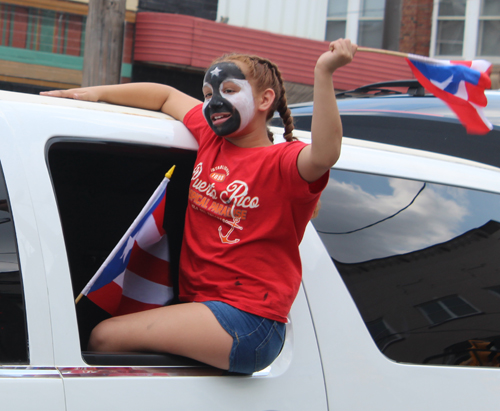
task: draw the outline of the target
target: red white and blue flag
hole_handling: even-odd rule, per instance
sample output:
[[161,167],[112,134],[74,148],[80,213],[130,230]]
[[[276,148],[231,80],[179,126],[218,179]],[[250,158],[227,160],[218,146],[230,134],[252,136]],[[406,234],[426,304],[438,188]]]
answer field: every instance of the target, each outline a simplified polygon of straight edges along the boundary
[[454,112],[470,134],[485,134],[492,129],[492,125],[484,114],[483,109],[488,104],[484,91],[491,88],[491,63],[485,60],[463,61],[436,60],[416,55],[409,54],[406,59],[413,73],[422,86],[437,97],[444,101]]
[[163,223],[165,206],[166,188],[169,181],[169,172],[156,190],[143,209],[102,265],[81,293],[113,316],[142,311],[166,305],[173,300],[173,289],[170,278],[168,242]]

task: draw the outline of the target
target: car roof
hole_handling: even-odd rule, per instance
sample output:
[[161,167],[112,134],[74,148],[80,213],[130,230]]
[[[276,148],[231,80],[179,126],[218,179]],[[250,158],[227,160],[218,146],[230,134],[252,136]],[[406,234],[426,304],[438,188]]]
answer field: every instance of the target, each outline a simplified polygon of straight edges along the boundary
[[[428,116],[445,121],[458,122],[456,116],[446,104],[441,100],[431,95],[421,96],[417,97],[406,94],[397,94],[393,95],[382,95],[370,97],[354,97],[338,98],[337,102],[340,110],[341,114],[362,114],[381,115],[395,117],[413,117]],[[487,118],[491,121],[493,125],[500,127],[500,91],[495,91],[487,90],[485,94],[488,100],[488,105],[484,108],[484,112]],[[288,105],[294,116],[307,115],[311,115],[313,104],[312,102],[307,102]]]
[[160,119],[175,120],[163,112],[140,109],[129,107],[110,104],[102,102],[98,103],[64,98],[60,98],[23,93],[0,90],[0,101],[4,101],[20,103],[33,104],[73,108],[80,108],[90,110],[94,110],[102,112],[129,114],[145,117],[159,118]]
[[[27,147],[37,147],[33,150],[44,149],[46,144],[57,139],[66,138],[73,140],[80,138],[88,139],[99,143],[103,141],[122,143],[131,142],[139,144],[151,144],[189,150],[196,150],[198,146],[197,142],[187,128],[180,122],[161,112],[133,108],[103,103],[91,102],[4,91],[0,91],[0,122],[2,130],[0,137],[4,145],[8,142],[25,154],[32,149]],[[6,155],[7,149],[3,151],[2,155]]]

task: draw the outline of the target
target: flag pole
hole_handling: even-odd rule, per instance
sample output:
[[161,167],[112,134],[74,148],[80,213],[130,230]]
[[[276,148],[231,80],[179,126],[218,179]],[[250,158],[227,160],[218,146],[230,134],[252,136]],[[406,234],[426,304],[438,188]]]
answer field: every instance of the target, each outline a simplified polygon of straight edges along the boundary
[[401,57],[405,58],[409,56],[409,53],[406,53],[388,50],[379,49],[375,48],[363,47],[358,47],[357,49],[358,53],[359,51],[364,52],[369,52],[381,54],[394,56]]
[[169,179],[170,180],[174,171],[176,166],[174,164],[165,175],[165,177]]
[[429,57],[408,53],[379,49],[375,48],[363,47],[357,47],[357,51],[374,53],[393,56],[405,58],[408,58],[429,64],[438,65],[446,65],[448,61],[435,59]]

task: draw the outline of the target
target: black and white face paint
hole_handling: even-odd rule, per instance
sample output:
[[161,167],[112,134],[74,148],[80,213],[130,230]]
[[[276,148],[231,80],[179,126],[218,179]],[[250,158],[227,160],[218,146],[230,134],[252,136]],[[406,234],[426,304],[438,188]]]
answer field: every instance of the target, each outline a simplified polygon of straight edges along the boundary
[[205,74],[203,89],[205,100],[203,106],[203,113],[208,124],[217,135],[221,136],[225,136],[244,129],[249,123],[254,115],[255,109],[252,89],[250,84],[241,70],[234,62],[223,62],[210,67]]

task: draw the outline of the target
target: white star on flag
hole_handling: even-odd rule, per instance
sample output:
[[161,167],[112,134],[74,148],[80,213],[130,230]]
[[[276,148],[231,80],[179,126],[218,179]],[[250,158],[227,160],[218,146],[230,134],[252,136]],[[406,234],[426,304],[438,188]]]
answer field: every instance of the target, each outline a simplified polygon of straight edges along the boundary
[[122,260],[125,261],[133,246],[135,241],[135,236],[131,237],[129,237],[127,241],[126,246],[121,257]]

